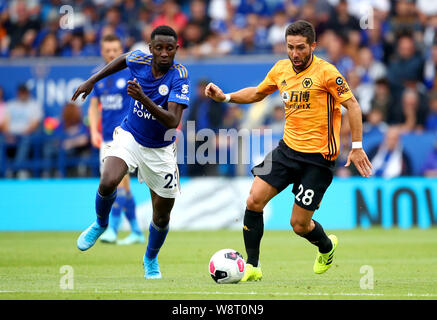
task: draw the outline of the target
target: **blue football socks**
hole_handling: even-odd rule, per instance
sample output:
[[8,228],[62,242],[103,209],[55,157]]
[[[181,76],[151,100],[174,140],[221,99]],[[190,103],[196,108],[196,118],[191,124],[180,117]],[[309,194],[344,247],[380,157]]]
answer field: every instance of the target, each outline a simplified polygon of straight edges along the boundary
[[97,216],[97,223],[102,227],[106,227],[108,224],[109,218],[109,214],[111,210],[112,205],[114,202],[116,198],[117,194],[117,190],[116,190],[110,195],[105,197],[100,195],[98,190],[96,193],[95,207]]
[[168,224],[165,228],[161,228],[157,226],[151,221],[149,228],[149,233],[147,249],[145,254],[148,259],[154,259],[158,254],[158,253],[164,242],[166,237],[169,230]]
[[119,188],[117,191],[117,196],[114,203],[113,202],[112,208],[109,226],[117,235],[121,220],[121,215],[122,209],[125,205],[126,199],[126,193],[124,189],[125,188]]
[[136,233],[137,234],[142,234],[142,232],[138,224],[136,217],[136,206],[135,201],[131,192],[126,192],[125,202],[124,205],[125,213],[126,217],[130,224],[132,232]]

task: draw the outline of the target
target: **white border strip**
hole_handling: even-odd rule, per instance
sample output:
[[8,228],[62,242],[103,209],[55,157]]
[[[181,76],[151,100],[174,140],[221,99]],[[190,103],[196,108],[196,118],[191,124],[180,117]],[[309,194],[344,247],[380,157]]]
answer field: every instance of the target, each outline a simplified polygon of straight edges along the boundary
[[0,290],[0,293],[49,293],[56,294],[60,293],[73,294],[91,294],[95,293],[100,294],[141,294],[158,295],[162,294],[177,295],[242,295],[240,296],[249,295],[254,296],[258,295],[263,296],[267,295],[280,296],[356,296],[385,297],[437,297],[437,294],[429,293],[416,293],[396,294],[374,293],[345,293],[341,292],[337,293],[315,292],[259,292],[221,292],[217,291],[213,292],[188,292],[184,291],[179,292],[173,291],[156,291],[134,290],[70,290],[65,290],[54,291],[44,290]]

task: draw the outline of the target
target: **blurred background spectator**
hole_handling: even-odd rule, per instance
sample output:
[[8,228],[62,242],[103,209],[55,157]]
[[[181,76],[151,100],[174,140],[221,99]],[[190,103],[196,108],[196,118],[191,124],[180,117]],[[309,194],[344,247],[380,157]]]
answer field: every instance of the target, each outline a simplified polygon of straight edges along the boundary
[[0,87],[0,140],[1,140],[5,130],[6,126],[6,103],[4,99],[4,91],[2,87]]
[[90,151],[90,137],[88,129],[83,122],[80,107],[73,103],[67,103],[62,114],[62,120],[57,133],[60,138],[60,146],[62,151],[66,153],[67,156],[80,157],[88,155]]
[[[61,15],[58,9],[68,1],[56,0],[0,0],[0,59],[14,59],[32,57],[76,57],[83,58],[99,56],[99,40],[106,34],[117,34],[123,41],[124,51],[139,49],[149,54],[150,34],[154,27],[163,24],[171,25],[179,35],[178,59],[200,59],[241,55],[274,55],[271,59],[286,58],[285,29],[291,23],[301,18],[314,23],[317,35],[316,55],[334,64],[345,77],[362,107],[365,139],[369,141],[368,147],[376,150],[391,127],[396,126],[401,135],[407,134],[437,132],[437,18],[437,1],[427,0],[231,0],[82,0],[71,2],[75,16],[74,30],[60,28]],[[201,128],[269,128],[279,133],[284,120],[281,105],[273,97],[247,107],[232,105],[214,106],[202,96],[201,87],[205,85],[199,82],[198,89],[192,96],[192,104],[183,119],[196,120],[196,125]],[[12,134],[10,130],[18,121],[13,124],[9,109],[21,110],[14,107],[18,102],[38,111],[22,118],[42,120],[41,107],[34,99],[31,103],[19,99],[3,98],[0,89],[0,142],[11,162],[17,157],[31,158],[32,152],[23,133]],[[345,152],[349,149],[347,121],[343,121],[342,142]],[[354,171],[340,169],[338,175],[355,175]],[[223,169],[226,174],[236,174],[233,166]],[[40,136],[40,130],[34,129],[32,136]],[[339,164],[344,160],[341,153]],[[214,172],[222,170],[219,166]],[[19,141],[23,141],[21,149]]]
[[384,140],[381,145],[376,147],[367,154],[372,164],[374,176],[379,177],[391,178],[403,175],[411,175],[412,172],[410,160],[404,151],[402,143],[400,138],[401,132],[400,128],[394,126],[389,128],[386,132]]
[[432,150],[427,156],[424,162],[423,170],[422,171],[423,176],[428,177],[437,177],[437,142],[436,142],[433,149]]
[[412,132],[418,130],[422,130],[424,126],[425,119],[425,115],[426,111],[421,109],[420,105],[419,94],[415,89],[408,88],[404,90],[401,100],[402,114],[401,122],[400,127],[403,132]]
[[264,122],[263,128],[270,129],[272,130],[272,134],[275,135],[282,135],[284,131],[285,121],[285,112],[283,106],[279,104],[279,105],[274,106],[273,109],[272,114],[267,116]]
[[425,128],[426,126],[426,130],[430,131],[437,132],[437,91],[433,91],[430,93],[429,102],[429,107],[430,111],[428,117],[427,115],[426,123]]
[[[225,110],[225,107],[223,103],[219,103],[205,96],[204,92],[207,85],[210,81],[206,79],[202,79],[197,84],[196,91],[196,95],[190,106],[186,120],[193,124],[196,133],[203,129],[212,130],[217,136],[219,129],[223,127],[223,118]],[[191,176],[218,175],[218,163],[208,163],[206,164],[197,162],[197,157],[195,158],[196,162],[188,167],[188,174]],[[196,150],[202,145],[210,147],[205,152],[204,156],[208,159],[208,151],[213,149],[216,155],[217,147],[218,143],[216,141],[208,141],[209,138],[205,138],[205,141],[196,140],[195,142]],[[192,137],[187,132],[186,137]],[[187,125],[186,121],[183,125]],[[219,162],[217,158],[215,162]]]
[[4,91],[2,87],[0,87],[0,176],[2,176],[6,166],[5,165],[5,138],[4,138],[6,127],[6,104],[4,100]]
[[[22,84],[17,89],[17,97],[7,102],[6,107],[6,113],[4,126],[5,144],[7,158],[13,160],[13,165],[17,168],[24,167],[24,162],[31,156],[32,144],[38,137],[41,122],[43,115],[43,110],[41,104],[32,98],[26,85]],[[20,177],[25,177],[29,175],[26,171],[23,170],[19,172]],[[15,173],[12,171],[7,173],[7,175],[11,176]]]
[[372,98],[370,104],[370,111],[374,110],[378,110],[381,114],[383,122],[387,122],[388,117],[388,113],[394,108],[393,104],[394,104],[393,98],[390,92],[390,87],[388,82],[386,78],[382,78],[375,81],[374,86],[374,90]]
[[61,122],[56,127],[53,131],[49,133],[49,139],[47,139],[44,148],[44,160],[46,164],[55,162],[63,172],[54,172],[50,169],[42,173],[45,178],[53,175],[72,176],[85,176],[89,174],[87,166],[83,165],[81,160],[89,158],[92,150],[91,146],[89,129],[84,123],[82,117],[82,112],[80,107],[74,103],[67,103],[63,109]]

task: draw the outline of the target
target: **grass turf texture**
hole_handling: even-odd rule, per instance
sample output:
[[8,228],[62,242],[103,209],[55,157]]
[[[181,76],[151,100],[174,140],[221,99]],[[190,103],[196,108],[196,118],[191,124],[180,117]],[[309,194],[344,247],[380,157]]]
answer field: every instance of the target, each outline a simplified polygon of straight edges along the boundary
[[[233,248],[245,255],[242,234],[238,231],[170,232],[159,257],[163,280],[144,280],[143,275],[142,258],[146,245],[121,246],[98,243],[87,252],[80,252],[76,247],[76,240],[80,232],[0,232],[0,299],[146,299],[175,300],[276,299],[437,299],[437,228],[408,230],[371,228],[365,229],[334,231],[340,240],[332,268],[322,275],[313,274],[312,268],[317,248],[290,231],[265,231],[261,249],[261,260],[263,272],[263,281],[218,286],[208,274],[208,262],[213,253],[224,248]],[[68,264],[74,268],[74,290],[60,290],[61,273],[60,267]],[[359,273],[363,265],[372,266],[374,274],[374,289],[360,289],[360,279],[368,274]]]

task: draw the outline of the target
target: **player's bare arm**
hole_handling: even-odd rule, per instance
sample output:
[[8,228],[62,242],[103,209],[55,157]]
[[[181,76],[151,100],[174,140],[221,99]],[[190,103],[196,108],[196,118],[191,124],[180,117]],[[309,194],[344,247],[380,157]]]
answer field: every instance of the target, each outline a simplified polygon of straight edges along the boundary
[[102,140],[102,136],[98,129],[98,125],[101,115],[98,106],[99,101],[97,97],[92,97],[90,101],[90,105],[88,111],[90,130],[91,142],[94,147],[99,148],[101,144]]
[[[352,142],[362,142],[362,116],[361,109],[358,102],[355,97],[351,97],[351,98],[343,102],[342,104],[348,111],[348,116],[351,129],[352,138]],[[347,162],[344,166],[348,167],[351,161],[355,164],[356,168],[363,177],[370,177],[372,170],[372,165],[367,156],[365,152],[362,148],[353,148],[350,152],[348,156]]]
[[240,104],[248,104],[261,101],[268,95],[258,92],[257,87],[248,87],[235,92],[229,94],[230,96],[230,101],[225,101],[227,96],[223,93],[222,89],[213,83],[209,83],[205,89],[205,95],[218,102],[230,102]]
[[104,78],[108,76],[126,68],[127,66],[126,62],[126,58],[129,53],[126,53],[121,55],[109,63],[97,73],[93,75],[87,80],[80,85],[73,94],[72,99],[74,102],[82,93],[82,100],[85,100],[93,88],[95,83]]
[[156,105],[143,91],[136,78],[133,80],[128,80],[129,85],[127,90],[129,95],[134,99],[138,101],[161,123],[168,128],[177,128],[180,122],[182,115],[183,105],[173,102],[168,102],[168,111]]

